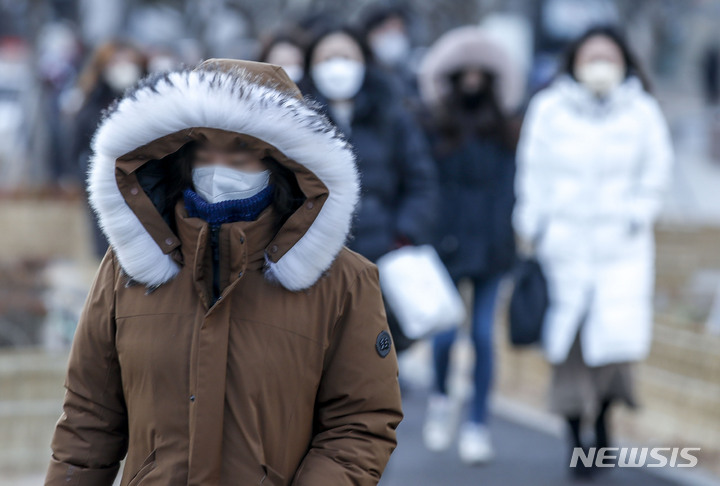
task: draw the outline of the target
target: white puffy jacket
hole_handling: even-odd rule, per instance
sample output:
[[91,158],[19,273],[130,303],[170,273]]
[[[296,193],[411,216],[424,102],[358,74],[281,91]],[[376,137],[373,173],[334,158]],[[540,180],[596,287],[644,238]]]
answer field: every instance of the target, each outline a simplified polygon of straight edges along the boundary
[[585,362],[591,366],[644,359],[649,350],[652,327],[652,297],[654,277],[654,244],[652,227],[661,207],[663,191],[671,174],[672,148],[666,123],[656,100],[644,91],[638,79],[629,78],[603,101],[596,98],[583,86],[565,76],[532,99],[523,128],[518,152],[517,201],[514,217],[515,229],[523,239],[538,241],[537,253],[549,280],[551,306],[546,317],[543,338],[545,353],[551,364],[564,361],[581,324],[580,336]]

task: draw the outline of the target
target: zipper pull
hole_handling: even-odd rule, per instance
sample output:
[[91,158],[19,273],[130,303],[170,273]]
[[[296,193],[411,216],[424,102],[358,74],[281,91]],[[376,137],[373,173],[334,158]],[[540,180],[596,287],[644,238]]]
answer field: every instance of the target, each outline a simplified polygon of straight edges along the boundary
[[219,259],[219,236],[220,226],[211,225],[211,247],[213,252],[213,256],[215,259]]

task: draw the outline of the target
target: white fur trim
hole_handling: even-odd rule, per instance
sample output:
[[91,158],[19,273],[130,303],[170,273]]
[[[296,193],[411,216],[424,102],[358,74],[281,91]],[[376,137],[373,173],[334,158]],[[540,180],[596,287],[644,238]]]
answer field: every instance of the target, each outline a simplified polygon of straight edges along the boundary
[[444,102],[451,89],[449,75],[468,66],[479,67],[494,72],[498,78],[496,82],[501,107],[508,113],[513,113],[522,103],[525,91],[525,78],[519,66],[503,46],[480,27],[472,26],[463,26],[451,30],[442,35],[427,52],[420,66],[418,80],[420,94],[426,104],[435,107]]
[[329,195],[316,219],[302,238],[275,263],[269,261],[266,276],[290,290],[301,290],[312,286],[330,266],[345,243],[359,195],[359,182],[352,149],[327,119],[311,104],[256,82],[252,74],[242,70],[231,73],[200,71],[180,71],[146,83],[120,101],[99,127],[93,142],[94,155],[91,161],[88,178],[90,201],[124,271],[135,280],[150,286],[157,286],[173,278],[180,269],[170,256],[163,253],[125,201],[117,186],[115,175],[115,159],[164,136],[190,127],[207,127],[247,134],[271,144],[288,157],[303,165],[315,174],[329,190]]

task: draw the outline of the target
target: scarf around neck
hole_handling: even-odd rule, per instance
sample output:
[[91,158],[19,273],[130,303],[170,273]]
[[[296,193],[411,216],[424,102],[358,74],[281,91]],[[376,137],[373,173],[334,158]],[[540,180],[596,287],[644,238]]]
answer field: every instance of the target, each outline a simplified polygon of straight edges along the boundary
[[189,217],[197,217],[202,219],[212,225],[218,225],[240,221],[254,221],[260,214],[265,209],[271,204],[273,199],[274,185],[270,185],[254,196],[248,198],[223,201],[216,203],[209,203],[190,188],[183,190],[184,202]]

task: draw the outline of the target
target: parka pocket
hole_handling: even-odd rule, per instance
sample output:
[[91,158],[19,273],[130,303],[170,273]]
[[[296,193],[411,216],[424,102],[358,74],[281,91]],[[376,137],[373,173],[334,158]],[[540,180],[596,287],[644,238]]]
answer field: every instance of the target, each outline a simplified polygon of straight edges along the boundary
[[145,477],[155,468],[156,464],[155,458],[156,450],[153,450],[147,458],[143,462],[138,470],[127,485],[128,486],[139,486]]
[[271,467],[266,465],[261,465],[264,472],[263,476],[258,484],[262,484],[264,486],[285,486],[285,480],[284,476],[280,474]]

